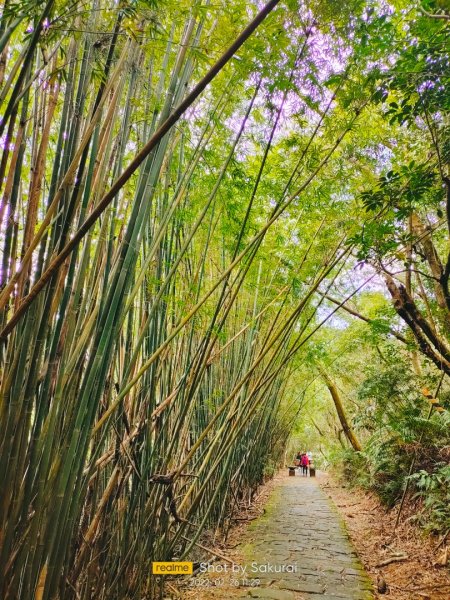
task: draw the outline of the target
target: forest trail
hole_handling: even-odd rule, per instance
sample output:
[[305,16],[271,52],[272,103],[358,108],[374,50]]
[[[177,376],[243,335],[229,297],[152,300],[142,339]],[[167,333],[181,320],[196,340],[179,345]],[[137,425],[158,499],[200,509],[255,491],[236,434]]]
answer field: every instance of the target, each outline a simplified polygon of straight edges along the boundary
[[[344,525],[334,506],[319,486],[316,479],[297,475],[279,479],[265,506],[265,514],[250,524],[240,547],[247,581],[241,581],[241,585],[253,581],[254,587],[246,585],[237,590],[234,594],[220,586],[216,589],[209,588],[204,594],[199,593],[196,597],[204,600],[212,598],[239,597],[279,600],[332,600],[368,600],[373,598],[371,584],[350,542]],[[296,568],[296,572],[268,573],[255,573],[252,567],[255,563],[264,570],[266,565],[277,567],[284,565]],[[239,576],[227,581],[236,583]],[[260,580],[258,586],[256,578]]]
[[[450,0],[360,1],[307,0],[0,0],[0,432],[0,600],[139,600],[256,598],[357,600],[373,594],[381,600],[450,600],[450,188]],[[277,472],[303,448],[331,473],[311,480]]]

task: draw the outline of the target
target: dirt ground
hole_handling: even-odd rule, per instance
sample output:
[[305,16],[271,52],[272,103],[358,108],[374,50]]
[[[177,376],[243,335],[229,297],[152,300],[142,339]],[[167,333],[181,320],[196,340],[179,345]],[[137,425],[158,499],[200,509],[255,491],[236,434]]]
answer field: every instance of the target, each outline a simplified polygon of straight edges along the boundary
[[[374,584],[375,598],[394,600],[450,600],[450,571],[447,562],[447,567],[436,565],[448,546],[450,551],[450,539],[435,538],[427,536],[411,523],[409,506],[405,508],[399,527],[394,531],[396,510],[387,511],[373,493],[369,494],[363,491],[344,487],[327,474],[319,473],[317,479],[321,487],[331,499],[345,522],[351,540],[367,572]],[[282,474],[261,487],[251,507],[244,507],[238,516],[225,542],[216,537],[206,536],[201,543],[231,561],[238,563],[242,562],[239,545],[245,542],[247,528],[254,519],[264,514],[267,500],[273,488],[276,487]],[[173,593],[172,598],[180,597],[188,599],[217,600],[218,591],[193,589],[189,587],[189,580],[185,580],[180,586],[170,587],[168,591]],[[380,575],[387,584],[387,591],[383,594],[376,592]],[[238,590],[227,589],[222,591],[226,596],[219,594],[220,598],[227,597],[232,598],[237,596]],[[219,558],[215,558],[216,564],[224,562]]]
[[[333,501],[346,523],[349,534],[362,562],[377,588],[377,577],[381,576],[389,587],[386,594],[376,594],[376,598],[388,598],[392,600],[448,600],[450,596],[450,572],[448,567],[439,566],[435,564],[441,559],[446,551],[446,543],[450,547],[450,539],[428,537],[411,523],[411,509],[406,507],[398,526],[395,530],[396,509],[386,510],[375,496],[359,490],[345,488],[330,477],[323,475],[319,480],[322,488]],[[382,564],[393,559],[389,564]]]

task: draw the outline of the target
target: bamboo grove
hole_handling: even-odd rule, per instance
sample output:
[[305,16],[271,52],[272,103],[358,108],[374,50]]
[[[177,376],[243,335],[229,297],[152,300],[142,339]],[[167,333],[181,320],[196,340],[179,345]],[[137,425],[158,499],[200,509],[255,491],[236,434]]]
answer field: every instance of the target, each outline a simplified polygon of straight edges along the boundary
[[[343,203],[331,201],[323,188],[339,177],[346,179],[341,163],[353,147],[365,115],[372,115],[380,81],[368,75],[348,47],[332,40],[336,32],[320,26],[307,4],[272,2],[246,36],[238,38],[258,12],[254,3],[85,0],[5,1],[0,24],[1,250],[0,281],[1,374],[0,387],[0,479],[3,488],[0,509],[1,598],[76,599],[149,598],[163,593],[151,575],[151,560],[183,558],[196,551],[203,531],[227,530],[239,505],[280,462],[301,397],[291,378],[298,352],[339,307],[327,305],[325,297],[353,249],[354,226]],[[284,246],[296,251],[292,264],[280,250]],[[298,139],[285,141],[293,128]],[[298,223],[309,224],[299,237]],[[189,96],[206,77],[195,98]],[[225,50],[238,41],[227,57]]]

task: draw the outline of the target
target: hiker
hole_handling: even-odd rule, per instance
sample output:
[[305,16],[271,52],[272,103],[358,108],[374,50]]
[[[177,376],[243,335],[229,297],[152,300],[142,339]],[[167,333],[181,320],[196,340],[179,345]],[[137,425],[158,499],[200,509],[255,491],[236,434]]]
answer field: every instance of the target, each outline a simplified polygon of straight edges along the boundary
[[309,459],[306,453],[304,454],[303,454],[301,459],[302,473],[305,477],[306,476],[308,475],[308,471]]

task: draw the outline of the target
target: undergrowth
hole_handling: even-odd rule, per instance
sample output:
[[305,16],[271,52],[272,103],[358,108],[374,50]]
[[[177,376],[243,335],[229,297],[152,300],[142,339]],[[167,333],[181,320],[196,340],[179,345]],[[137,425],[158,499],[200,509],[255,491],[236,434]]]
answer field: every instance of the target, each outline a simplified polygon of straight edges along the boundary
[[415,509],[413,517],[420,526],[432,533],[447,532],[450,528],[450,418],[448,393],[441,394],[439,409],[431,411],[418,380],[402,365],[395,365],[381,373],[372,373],[359,388],[359,399],[365,404],[365,412],[354,425],[366,434],[362,452],[356,452],[351,449],[342,450],[334,461],[346,481],[352,486],[358,486],[375,492],[386,506],[392,508],[400,501],[406,486],[408,486],[408,499],[414,503]]

